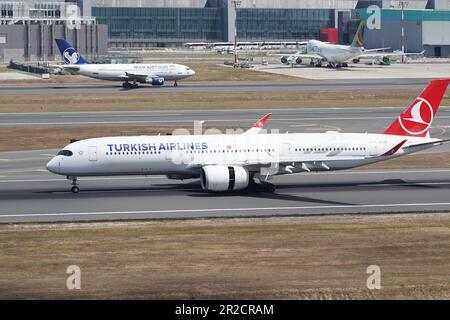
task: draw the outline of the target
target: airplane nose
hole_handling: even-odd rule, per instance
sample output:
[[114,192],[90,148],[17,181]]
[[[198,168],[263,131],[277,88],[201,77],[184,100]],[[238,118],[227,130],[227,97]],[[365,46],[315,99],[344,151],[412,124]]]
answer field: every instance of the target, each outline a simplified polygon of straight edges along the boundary
[[46,166],[47,170],[53,173],[58,173],[59,169],[59,161],[57,159],[53,158],[46,164]]
[[190,75],[195,75],[196,74],[194,70],[190,70]]

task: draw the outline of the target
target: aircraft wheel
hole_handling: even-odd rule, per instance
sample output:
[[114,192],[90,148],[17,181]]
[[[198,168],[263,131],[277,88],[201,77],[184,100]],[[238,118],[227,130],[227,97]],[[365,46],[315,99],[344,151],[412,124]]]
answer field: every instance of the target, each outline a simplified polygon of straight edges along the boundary
[[127,82],[124,82],[122,85],[123,88],[129,88],[130,86],[131,85]]
[[346,67],[344,68],[348,67],[348,64],[347,63],[343,63],[342,66],[342,67]]
[[276,189],[275,185],[270,183],[265,183],[263,186],[263,191],[266,192],[270,193],[274,193]]
[[78,186],[73,186],[71,189],[72,192],[76,194],[77,192],[78,194],[80,190]]
[[178,87],[178,84],[176,80],[174,83],[174,87]]

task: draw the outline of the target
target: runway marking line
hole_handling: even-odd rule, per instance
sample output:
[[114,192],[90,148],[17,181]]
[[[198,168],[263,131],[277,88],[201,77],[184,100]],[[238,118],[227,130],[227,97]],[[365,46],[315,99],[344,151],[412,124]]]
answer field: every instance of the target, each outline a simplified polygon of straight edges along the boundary
[[232,208],[188,209],[160,210],[132,211],[89,212],[78,212],[56,213],[40,213],[18,214],[6,214],[0,215],[0,218],[25,217],[36,217],[59,216],[69,216],[110,215],[133,214],[147,214],[170,213],[208,212],[218,212],[253,211],[285,210],[300,210],[323,209],[366,208],[393,207],[391,208],[400,207],[410,207],[433,206],[448,206],[450,203],[406,203],[388,204],[344,205],[316,206],[279,207],[266,207]]

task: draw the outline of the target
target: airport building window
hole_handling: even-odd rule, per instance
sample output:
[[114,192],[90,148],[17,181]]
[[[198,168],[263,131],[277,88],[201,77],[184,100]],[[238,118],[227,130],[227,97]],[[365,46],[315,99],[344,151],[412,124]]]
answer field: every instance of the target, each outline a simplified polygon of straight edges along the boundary
[[96,17],[99,24],[108,24],[109,37],[113,39],[153,39],[161,41],[173,39],[181,39],[186,41],[193,40],[214,40],[223,39],[223,29],[225,14],[224,8],[122,8],[92,7],[92,15]]

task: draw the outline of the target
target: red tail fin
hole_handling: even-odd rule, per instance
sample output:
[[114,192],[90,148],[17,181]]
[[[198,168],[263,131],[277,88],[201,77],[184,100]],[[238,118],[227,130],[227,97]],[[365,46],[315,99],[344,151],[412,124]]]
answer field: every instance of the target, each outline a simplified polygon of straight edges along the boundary
[[423,137],[427,136],[430,127],[434,117],[439,107],[445,92],[449,84],[450,79],[442,79],[438,80],[432,80],[428,86],[407,110],[398,117],[384,133],[385,134],[408,136]]

